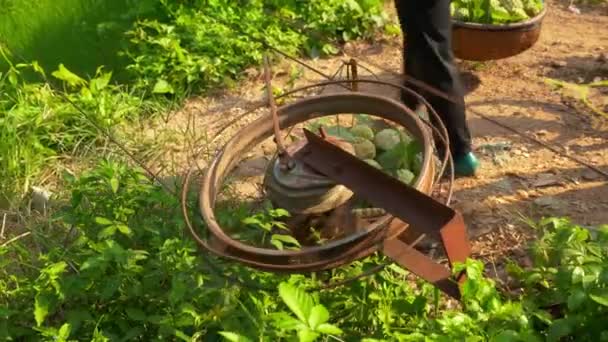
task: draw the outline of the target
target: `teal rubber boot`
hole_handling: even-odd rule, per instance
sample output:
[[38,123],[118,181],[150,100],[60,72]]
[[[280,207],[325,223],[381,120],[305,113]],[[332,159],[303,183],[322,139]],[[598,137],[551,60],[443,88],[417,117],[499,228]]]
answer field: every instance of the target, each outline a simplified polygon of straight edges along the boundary
[[454,163],[454,170],[456,175],[465,177],[474,176],[480,164],[478,160],[474,154],[471,152],[461,157],[455,158]]

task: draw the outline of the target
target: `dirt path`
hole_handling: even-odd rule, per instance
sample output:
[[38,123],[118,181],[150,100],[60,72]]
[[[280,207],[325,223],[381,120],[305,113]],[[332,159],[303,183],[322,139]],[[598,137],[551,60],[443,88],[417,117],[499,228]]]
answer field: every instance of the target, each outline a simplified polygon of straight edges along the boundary
[[[513,58],[484,64],[462,63],[462,69],[477,86],[466,98],[474,144],[483,164],[477,178],[456,180],[455,207],[464,213],[469,227],[477,237],[474,248],[477,255],[489,257],[518,247],[529,239],[530,231],[519,219],[524,215],[535,219],[545,216],[569,216],[582,225],[608,224],[608,182],[597,174],[574,162],[537,145],[474,114],[477,111],[531,136],[558,147],[608,172],[608,123],[576,102],[551,89],[543,80],[549,78],[574,82],[608,80],[608,7],[581,8],[582,14],[577,15],[567,10],[563,2],[550,1],[551,8],[545,20],[540,40],[531,50]],[[263,84],[258,70],[250,70],[250,81],[237,90],[226,92],[215,97],[194,99],[181,111],[172,115],[163,125],[164,129],[174,132],[195,132],[200,144],[221,133],[214,146],[220,146],[225,138],[266,110],[257,110],[226,131],[217,130],[261,99]],[[349,47],[347,51],[357,50],[364,58],[395,72],[401,69],[400,38],[393,38],[373,46],[361,44]],[[338,69],[345,57],[312,61],[312,65],[327,74],[331,74]],[[290,80],[291,64],[274,65],[278,85],[285,85]],[[178,142],[169,154],[185,160],[190,157],[188,144]],[[302,85],[321,80],[314,72],[304,71],[294,84]],[[608,110],[608,95],[604,93],[593,97],[593,102]],[[387,81],[399,80],[393,74],[371,67],[372,71]],[[365,91],[384,94],[391,91],[384,88],[366,86]],[[324,91],[339,91],[336,87]]]

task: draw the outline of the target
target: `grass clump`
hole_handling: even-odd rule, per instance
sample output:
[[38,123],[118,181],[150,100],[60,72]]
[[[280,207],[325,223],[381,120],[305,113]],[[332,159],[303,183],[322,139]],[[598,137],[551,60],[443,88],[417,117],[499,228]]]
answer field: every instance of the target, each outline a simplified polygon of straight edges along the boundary
[[[117,53],[125,47],[124,31],[128,30],[134,21],[142,17],[162,17],[162,13],[157,11],[159,0],[38,0],[34,2],[26,0],[0,0],[0,45],[15,52],[26,61],[37,60],[44,69],[53,70],[62,63],[78,74],[93,77],[98,66],[103,65],[116,72],[123,70],[127,61]],[[7,65],[0,60],[0,69],[6,69]],[[118,76],[124,80],[126,73],[121,72]]]
[[[37,63],[23,64],[13,64],[6,52],[0,49],[10,67],[8,72],[0,75],[0,148],[0,196],[2,207],[13,207],[18,205],[22,196],[44,175],[48,176],[55,172],[56,160],[63,158],[93,153],[95,149],[108,141],[103,132],[118,129],[122,125],[133,121],[146,112],[147,103],[123,87],[111,83],[112,73],[99,68],[93,78],[84,80],[61,65],[59,69],[48,76],[61,84],[64,89],[56,89],[47,79],[46,72]],[[27,82],[22,76],[27,70],[36,73],[41,80],[37,82]]]

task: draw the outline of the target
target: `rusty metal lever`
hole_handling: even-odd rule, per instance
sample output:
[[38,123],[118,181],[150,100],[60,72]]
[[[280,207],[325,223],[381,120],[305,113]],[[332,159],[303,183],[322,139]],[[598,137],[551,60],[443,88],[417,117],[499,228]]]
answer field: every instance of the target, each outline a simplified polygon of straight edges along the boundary
[[[462,216],[451,208],[436,201],[432,198],[373,167],[321,138],[305,128],[306,144],[294,157],[334,181],[347,187],[357,195],[363,198],[376,207],[382,208],[399,220],[409,225],[408,230],[421,234],[439,237],[451,265],[456,262],[464,262],[469,257],[471,250]],[[398,238],[393,237],[384,241],[383,253],[417,275],[434,284],[447,294],[458,299],[460,295],[457,283],[465,280],[463,275],[453,278],[449,270],[413,248]]]

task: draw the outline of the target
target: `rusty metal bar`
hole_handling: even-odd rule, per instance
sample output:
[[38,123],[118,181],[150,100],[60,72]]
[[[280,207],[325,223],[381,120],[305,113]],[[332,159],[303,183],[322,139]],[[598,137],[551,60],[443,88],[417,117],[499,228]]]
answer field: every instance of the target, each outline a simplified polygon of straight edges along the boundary
[[358,81],[357,83],[356,80],[358,80],[358,65],[356,60],[352,58],[349,62],[350,70],[350,79],[354,81],[351,83],[351,87],[352,91],[359,91]]
[[268,101],[272,117],[274,131],[275,141],[277,145],[279,160],[282,166],[286,168],[290,166],[289,165],[288,157],[281,133],[275,100],[272,87],[272,77],[270,63],[268,55],[264,55],[264,69],[266,90],[267,90]]
[[420,277],[433,284],[445,293],[456,299],[460,299],[460,291],[457,283],[451,278],[451,273],[446,267],[434,262],[429,258],[420,252],[398,239],[391,239],[384,242],[384,246],[382,252],[403,267]]
[[412,187],[406,185],[394,178],[362,161],[358,158],[325,141],[321,138],[308,130],[304,129],[305,136],[308,140],[308,144],[299,151],[294,156],[326,176],[344,185],[360,196],[365,198],[374,206],[385,210],[405,222],[416,227],[436,227],[435,234],[455,216],[454,210],[438,202]]
[[[293,156],[327,177],[347,187],[357,195],[365,199],[373,205],[382,208],[400,220],[404,230],[409,224],[420,238],[421,233],[440,237],[451,266],[456,262],[464,262],[469,257],[471,250],[462,216],[452,209],[436,201],[430,197],[375,168],[326,141],[322,138],[305,129],[304,134],[308,141],[306,145]],[[385,240],[382,252],[402,266],[435,285],[447,294],[457,299],[461,298],[457,283],[465,281],[463,273],[454,279],[450,270],[412,248],[398,237]]]

